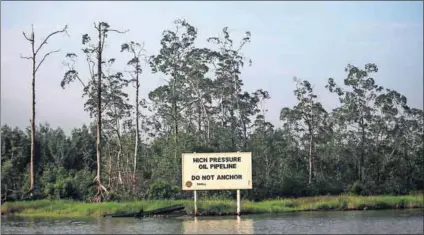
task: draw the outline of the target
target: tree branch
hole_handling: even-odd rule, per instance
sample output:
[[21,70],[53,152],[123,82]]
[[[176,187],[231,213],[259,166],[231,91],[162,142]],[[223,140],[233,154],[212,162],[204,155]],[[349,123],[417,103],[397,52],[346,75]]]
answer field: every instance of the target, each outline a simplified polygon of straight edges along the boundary
[[181,108],[178,112],[182,112],[184,109],[188,107],[195,102],[201,100],[198,98],[195,99],[187,103],[185,107]]
[[84,89],[86,86],[80,78],[78,74],[76,74],[76,78],[79,80],[83,87]]
[[170,81],[167,79],[162,77],[163,80],[169,83]]
[[41,61],[39,62],[35,70],[35,72],[37,72],[39,68],[44,61],[50,54],[59,52],[61,50],[53,50],[55,51],[51,51],[45,54]]
[[95,62],[91,59],[89,55],[86,55],[86,60],[89,68],[90,76],[91,74],[91,79],[95,78],[94,77]]
[[135,72],[124,69],[124,72],[128,73],[133,79],[137,79],[136,78],[133,73]]
[[32,57],[25,57],[21,55],[19,56],[23,59],[28,59],[29,60],[34,58]]
[[25,39],[31,42],[35,41],[34,40],[27,37],[25,33],[26,32],[22,32],[24,37],[25,37]]
[[94,27],[96,30],[100,30],[99,27],[98,28],[96,22],[93,22],[94,26]]
[[[65,62],[64,60],[63,64],[65,66],[67,66],[68,70],[75,70],[74,67],[75,61],[74,59],[70,59],[73,63],[72,67],[69,62]],[[83,90],[86,86],[80,78],[77,72],[75,75],[76,77],[82,85],[83,86]]]
[[65,26],[62,30],[56,31],[48,35],[39,46],[35,53],[35,55],[37,54],[44,44],[47,44],[48,39],[52,36],[59,33],[64,33],[64,31],[67,35],[67,25],[65,25]]
[[122,34],[129,32],[129,30],[121,31],[113,29],[108,29],[108,32],[116,32]]

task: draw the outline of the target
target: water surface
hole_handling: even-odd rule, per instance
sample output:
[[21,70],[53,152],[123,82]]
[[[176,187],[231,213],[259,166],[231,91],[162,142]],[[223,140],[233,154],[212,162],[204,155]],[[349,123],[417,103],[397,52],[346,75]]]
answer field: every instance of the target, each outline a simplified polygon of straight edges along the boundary
[[219,217],[209,217],[149,218],[144,219],[126,218],[69,219],[34,218],[7,216],[1,216],[1,234],[21,234],[25,233],[50,234],[68,233],[77,234],[191,234],[265,234],[287,233],[294,234],[298,233],[337,234],[423,234],[423,210],[393,210],[371,211],[325,212],[307,212],[295,213],[273,214]]

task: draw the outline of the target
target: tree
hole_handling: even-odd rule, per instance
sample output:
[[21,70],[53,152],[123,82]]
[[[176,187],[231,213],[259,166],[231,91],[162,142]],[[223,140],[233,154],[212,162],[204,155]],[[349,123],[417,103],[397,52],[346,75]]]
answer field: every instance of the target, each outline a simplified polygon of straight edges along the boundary
[[[197,36],[197,29],[184,20],[179,19],[174,22],[176,26],[176,30],[174,31],[167,30],[163,32],[163,37],[161,41],[162,47],[159,54],[151,57],[150,63],[153,73],[160,72],[170,77],[166,85],[161,86],[149,93],[149,97],[155,104],[160,106],[159,108],[160,114],[165,121],[172,126],[174,145],[174,164],[176,176],[175,181],[179,182],[180,178],[178,173],[179,165],[177,159],[177,150],[179,131],[179,126],[181,118],[181,112],[186,108],[188,104],[195,102],[197,100],[186,100],[191,97],[184,97],[183,93],[185,86],[185,82],[187,78],[187,69],[188,59],[187,55],[192,51],[194,42]],[[184,33],[181,33],[180,29],[184,29]]]
[[[89,67],[90,79],[87,84],[85,84],[74,67],[75,59],[77,56],[73,53],[69,53],[65,56],[72,61],[69,63],[65,63],[69,69],[65,74],[61,84],[63,88],[68,84],[76,80],[77,80],[83,85],[84,96],[88,96],[88,99],[85,105],[91,116],[95,115],[97,120],[96,134],[97,138],[96,143],[97,167],[97,172],[94,181],[97,185],[97,193],[94,197],[94,201],[100,201],[103,195],[103,192],[108,192],[101,182],[101,147],[102,113],[106,106],[110,104],[110,98],[102,92],[105,88],[104,83],[101,82],[105,78],[104,69],[104,65],[106,61],[103,55],[105,46],[105,42],[110,32],[122,34],[127,31],[120,31],[115,29],[111,29],[108,23],[104,22],[99,22],[94,24],[94,28],[96,29],[98,39],[96,44],[90,44],[91,39],[87,33],[82,36],[82,44],[88,46],[82,50],[85,53],[87,62]],[[111,78],[121,79],[122,73],[119,72],[114,75],[108,77]],[[109,64],[113,64],[114,59],[109,59]],[[97,70],[95,73],[95,66],[97,66]],[[102,108],[102,103],[104,104]]]
[[31,56],[21,56],[21,58],[31,60],[32,62],[32,115],[30,120],[31,126],[31,137],[30,170],[30,188],[28,192],[32,196],[33,194],[35,181],[34,174],[34,166],[35,144],[35,102],[36,104],[35,97],[35,85],[36,75],[40,67],[48,56],[54,53],[60,52],[57,50],[53,50],[43,55],[41,60],[37,64],[37,56],[39,56],[40,51],[43,47],[43,46],[47,44],[49,39],[53,36],[57,34],[63,33],[67,34],[67,25],[61,30],[55,31],[49,34],[42,42],[38,47],[35,44],[35,37],[34,28],[33,25],[30,37],[24,32],[22,32],[25,39],[30,43],[31,47]]
[[317,95],[314,94],[312,85],[308,81],[304,80],[303,81],[296,78],[294,78],[297,84],[294,93],[296,96],[299,103],[291,109],[287,108],[282,108],[280,115],[280,120],[282,120],[297,125],[295,130],[301,133],[306,133],[305,137],[307,137],[308,149],[308,170],[309,174],[308,183],[311,184],[314,170],[313,171],[314,142],[314,138],[318,133],[326,117],[327,113],[320,103],[316,101]]
[[1,127],[1,183],[2,201],[9,199],[19,200],[22,194],[21,192],[24,185],[28,183],[25,176],[27,175],[27,166],[30,161],[27,156],[30,154],[30,146],[31,140],[25,132],[17,128],[13,129],[6,125]]
[[132,42],[121,44],[121,52],[126,51],[130,53],[132,58],[127,62],[127,65],[131,66],[132,70],[128,72],[132,78],[129,82],[133,83],[135,87],[136,91],[135,108],[135,117],[136,127],[134,152],[133,173],[133,191],[135,190],[136,182],[137,158],[139,146],[140,138],[140,127],[139,123],[140,117],[140,106],[143,103],[140,103],[139,96],[140,80],[140,76],[142,72],[141,64],[142,60],[146,61],[147,59],[144,48],[144,44],[141,44],[137,42],[131,41]]
[[[208,49],[204,48],[193,48],[187,56],[188,60],[187,67],[187,74],[186,83],[188,88],[187,91],[187,96],[192,97],[194,101],[189,104],[190,108],[186,109],[186,113],[190,116],[195,112],[198,114],[197,119],[197,127],[198,133],[200,136],[202,129],[202,123],[205,123],[205,128],[206,132],[205,134],[204,143],[209,142],[211,137],[211,122],[210,107],[212,104],[212,93],[213,81],[205,75],[209,72],[209,67],[208,65],[211,61],[213,57],[212,53],[214,53]],[[188,122],[191,124],[191,121]]]
[[348,64],[345,70],[348,74],[346,79],[344,79],[344,85],[352,89],[343,89],[337,86],[333,78],[329,78],[327,88],[330,92],[338,94],[341,105],[342,106],[333,111],[338,114],[340,122],[343,122],[348,125],[350,130],[354,130],[351,136],[355,143],[359,143],[359,148],[353,149],[353,156],[360,155],[357,158],[357,178],[359,182],[363,182],[366,176],[364,166],[368,149],[370,124],[375,116],[375,108],[373,105],[378,93],[382,91],[383,87],[376,85],[374,79],[370,76],[378,71],[377,65],[370,63],[366,64],[364,70],[350,64]]
[[122,90],[127,86],[129,81],[123,78],[121,73],[111,74],[109,70],[111,66],[114,62],[114,60],[109,60],[104,79],[103,83],[105,88],[103,90],[107,106],[105,106],[104,120],[104,124],[103,128],[112,132],[107,134],[109,138],[116,135],[118,147],[117,156],[117,166],[116,166],[118,173],[119,184],[123,184],[121,172],[122,167],[121,162],[121,155],[123,154],[122,131],[123,124],[128,120],[124,120],[130,117],[130,112],[132,107],[129,103],[128,94]]
[[[216,78],[215,82],[217,85],[216,95],[220,98],[220,111],[222,115],[221,118],[222,127],[225,128],[224,123],[230,122],[231,132],[231,151],[236,151],[237,147],[238,125],[244,126],[246,125],[245,120],[242,116],[243,115],[240,109],[240,98],[243,97],[241,90],[242,81],[239,77],[241,73],[241,69],[244,65],[246,59],[241,52],[246,43],[250,42],[251,33],[248,31],[245,36],[241,41],[238,48],[234,48],[233,41],[230,37],[228,30],[228,26],[222,29],[223,37],[211,37],[206,40],[218,46],[218,50],[214,53],[217,63],[217,67],[215,72]],[[237,110],[239,113],[239,122],[236,120]],[[246,138],[244,138],[244,146],[246,146]],[[249,65],[251,65],[251,61],[249,58]],[[229,117],[227,117],[227,112],[229,113]]]

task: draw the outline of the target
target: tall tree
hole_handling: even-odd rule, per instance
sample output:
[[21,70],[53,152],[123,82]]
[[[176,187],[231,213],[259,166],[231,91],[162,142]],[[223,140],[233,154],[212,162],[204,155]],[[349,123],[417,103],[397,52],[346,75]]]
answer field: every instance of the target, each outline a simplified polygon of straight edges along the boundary
[[186,109],[188,115],[194,114],[192,113],[197,111],[197,124],[198,134],[201,134],[202,126],[203,122],[206,130],[205,135],[204,141],[205,143],[210,141],[211,133],[211,122],[210,107],[212,103],[212,98],[211,94],[213,83],[212,79],[206,76],[209,71],[209,66],[208,66],[211,61],[213,56],[212,54],[213,52],[208,49],[204,48],[193,48],[187,56],[188,60],[187,67],[187,77],[186,81],[187,87],[187,96],[192,97],[193,101],[190,109]]
[[336,109],[334,113],[339,113],[339,121],[348,125],[350,130],[355,130],[352,133],[352,139],[357,139],[353,142],[359,143],[359,148],[353,149],[353,154],[357,159],[357,178],[359,182],[363,182],[366,176],[365,165],[367,153],[369,149],[370,124],[375,116],[375,111],[374,103],[377,96],[383,89],[383,87],[376,85],[374,78],[370,76],[378,71],[378,66],[372,63],[365,64],[364,70],[353,65],[348,64],[344,71],[347,72],[347,77],[344,81],[344,85],[348,88],[344,89],[336,85],[333,78],[329,78],[327,88],[330,92],[338,94],[341,105],[342,106]]
[[[235,151],[240,148],[237,147],[238,139],[238,126],[245,126],[245,119],[241,116],[244,115],[240,111],[240,98],[243,97],[241,87],[243,84],[240,78],[241,70],[247,58],[243,56],[241,49],[250,41],[251,33],[248,31],[238,46],[234,46],[233,42],[228,31],[228,26],[222,29],[223,36],[213,37],[208,38],[207,41],[217,45],[218,49],[215,54],[217,59],[217,67],[215,71],[217,87],[219,87],[216,91],[220,101],[220,109],[222,121],[222,128],[225,128],[224,123],[230,122],[231,132],[231,151]],[[249,58],[249,65],[251,65],[251,61]],[[237,111],[239,114],[239,118],[237,118]],[[245,138],[243,143],[246,143]]]
[[322,106],[320,102],[316,101],[317,95],[314,94],[312,85],[308,81],[295,78],[294,79],[296,82],[296,88],[294,92],[298,100],[298,104],[291,109],[287,108],[282,108],[280,115],[280,119],[287,122],[296,124],[296,131],[303,133],[307,133],[303,136],[307,138],[308,160],[308,173],[309,171],[308,183],[311,184],[314,170],[313,171],[314,142],[314,138],[318,133],[319,130],[322,125],[324,120],[327,113]]
[[123,185],[122,174],[121,176],[122,167],[121,156],[123,155],[123,151],[122,128],[127,118],[129,118],[132,107],[128,102],[129,102],[128,94],[122,90],[127,86],[129,81],[123,78],[122,73],[118,73],[114,74],[110,72],[111,65],[114,63],[114,60],[109,60],[107,64],[106,75],[103,80],[104,86],[105,88],[103,90],[105,98],[106,103],[104,117],[104,123],[103,128],[110,131],[107,136],[111,137],[116,136],[116,140],[118,145],[117,156],[117,163],[116,168],[118,172],[118,176],[119,184]]
[[48,56],[54,53],[60,52],[57,50],[53,50],[44,54],[41,59],[37,64],[37,56],[39,56],[40,51],[43,47],[43,46],[47,44],[49,39],[54,35],[63,33],[67,34],[67,25],[61,30],[55,31],[51,33],[46,37],[42,41],[40,45],[36,46],[35,39],[35,34],[33,24],[31,34],[29,37],[25,32],[22,32],[25,39],[30,43],[31,47],[31,56],[21,56],[21,58],[31,60],[32,64],[32,115],[30,120],[31,130],[31,142],[30,165],[30,188],[28,192],[32,196],[33,194],[35,181],[34,174],[34,166],[35,144],[35,103],[36,105],[35,96],[35,85],[36,75],[40,67]]
[[192,100],[186,100],[191,97],[184,97],[185,80],[187,79],[187,67],[188,59],[187,55],[192,51],[194,42],[197,37],[197,29],[184,20],[179,19],[174,22],[176,26],[176,31],[167,30],[163,32],[163,37],[161,41],[162,48],[160,50],[159,54],[151,57],[150,63],[153,73],[160,72],[170,77],[166,84],[157,88],[149,94],[149,97],[155,104],[160,105],[161,113],[165,121],[166,121],[172,126],[174,151],[174,163],[176,176],[175,181],[179,182],[180,178],[178,173],[179,165],[177,159],[177,149],[180,123],[181,121],[181,112],[186,108],[188,104],[196,101],[198,99]]
[[[104,71],[104,67],[107,60],[104,57],[105,42],[110,32],[122,34],[126,32],[110,28],[109,24],[105,22],[93,23],[97,33],[97,42],[93,44],[91,43],[91,37],[87,34],[82,35],[82,44],[88,46],[82,50],[86,56],[86,60],[88,64],[90,73],[90,79],[87,84],[85,84],[74,67],[76,54],[72,53],[68,53],[66,57],[72,61],[66,64],[69,69],[65,74],[61,84],[63,88],[68,84],[76,80],[78,80],[83,86],[84,95],[88,96],[88,99],[85,105],[90,114],[96,116],[96,139],[97,171],[94,181],[97,185],[97,194],[93,197],[94,201],[100,201],[103,195],[103,192],[108,192],[101,182],[101,162],[102,114],[106,107],[102,107],[102,102],[107,101],[103,106],[106,106],[110,104],[110,100],[107,95],[103,92],[106,88],[102,80],[106,77]],[[122,77],[122,73],[118,73],[111,77],[120,79]],[[115,59],[109,59],[110,63]]]
[[133,68],[129,72],[132,78],[130,81],[134,86],[136,90],[135,107],[135,144],[134,149],[133,172],[133,191],[135,191],[136,183],[137,158],[138,154],[140,139],[140,127],[139,123],[140,119],[140,105],[144,105],[144,102],[140,103],[139,97],[140,81],[140,76],[142,72],[141,62],[147,60],[146,52],[144,48],[144,44],[141,44],[137,42],[131,41],[132,42],[121,44],[121,52],[126,51],[130,53],[131,59],[126,63]]

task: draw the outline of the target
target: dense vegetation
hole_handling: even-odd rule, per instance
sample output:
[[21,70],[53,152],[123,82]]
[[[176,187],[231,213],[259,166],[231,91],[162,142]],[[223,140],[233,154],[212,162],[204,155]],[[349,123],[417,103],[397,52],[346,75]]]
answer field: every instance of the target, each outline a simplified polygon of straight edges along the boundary
[[[336,84],[333,78],[329,78],[326,88],[340,103],[336,109],[326,111],[309,81],[294,79],[297,85],[294,94],[299,102],[294,107],[282,107],[280,117],[283,126],[277,128],[267,121],[263,105],[270,96],[267,91],[260,89],[252,93],[243,90],[242,67],[252,62],[241,53],[250,40],[250,31],[238,42],[233,41],[225,27],[218,37],[207,38],[209,48],[196,48],[197,29],[185,21],[177,19],[175,30],[164,30],[160,51],[155,55],[145,56],[142,44],[133,41],[120,45],[109,45],[108,50],[128,54],[128,68],[116,68],[115,58],[106,58],[103,51],[108,32],[126,33],[112,29],[105,22],[95,23],[96,36],[83,35],[83,56],[68,52],[66,65],[68,69],[61,84],[64,88],[74,81],[81,85],[86,109],[96,122],[74,129],[68,137],[61,128],[54,129],[45,123],[35,128],[33,198],[92,200],[112,200],[186,198],[192,194],[181,192],[181,152],[213,152],[252,151],[254,189],[242,193],[245,199],[259,200],[279,197],[320,195],[348,193],[363,195],[388,194],[402,194],[422,190],[424,186],[423,155],[423,110],[409,107],[405,95],[378,85],[372,76],[379,71],[376,65],[371,63],[361,67],[347,64],[344,84]],[[31,142],[30,128],[23,130],[3,125],[1,132],[1,181],[2,199],[13,200],[25,199],[30,188]],[[156,88],[148,94],[149,100],[139,99],[139,87],[143,85],[143,71],[148,69],[166,78],[166,84]],[[207,197],[232,197],[232,191],[209,191]],[[74,65],[88,63],[89,72],[77,71]],[[136,100],[129,100],[127,92],[133,88],[137,95]]]

